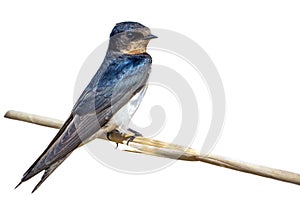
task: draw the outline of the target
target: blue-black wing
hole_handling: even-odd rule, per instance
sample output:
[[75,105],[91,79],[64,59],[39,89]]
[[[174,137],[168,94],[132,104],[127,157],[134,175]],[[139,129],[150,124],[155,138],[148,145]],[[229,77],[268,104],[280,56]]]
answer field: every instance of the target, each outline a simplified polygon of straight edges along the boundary
[[141,90],[145,85],[149,76],[151,65],[151,57],[147,54],[143,54],[139,55],[121,55],[108,64],[106,60],[104,62],[75,104],[71,114],[58,133],[42,154],[25,173],[20,183],[24,182],[45,169],[44,175],[35,189],[59,166],[70,153],[107,123],[113,115],[129,101],[131,97]]

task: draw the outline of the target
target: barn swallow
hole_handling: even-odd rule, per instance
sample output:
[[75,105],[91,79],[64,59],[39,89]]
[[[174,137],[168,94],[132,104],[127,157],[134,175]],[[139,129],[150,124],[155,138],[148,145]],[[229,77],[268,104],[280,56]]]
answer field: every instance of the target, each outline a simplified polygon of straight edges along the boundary
[[22,183],[28,180],[42,171],[44,171],[42,178],[35,187],[32,192],[34,192],[73,151],[78,147],[96,138],[101,134],[109,132],[120,126],[126,129],[126,126],[137,108],[147,88],[147,82],[151,69],[152,57],[145,51],[150,40],[158,37],[152,35],[148,27],[136,22],[122,22],[115,25],[110,35],[109,45],[103,62],[75,104],[68,119],[65,122],[57,134],[44,151],[25,173],[16,188]]

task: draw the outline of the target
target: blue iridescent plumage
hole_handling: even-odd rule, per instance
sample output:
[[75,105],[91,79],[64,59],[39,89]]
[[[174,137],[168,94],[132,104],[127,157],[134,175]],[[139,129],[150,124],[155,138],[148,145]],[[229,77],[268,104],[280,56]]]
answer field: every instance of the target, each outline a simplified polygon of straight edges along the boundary
[[[146,53],[146,47],[150,39],[155,38],[147,27],[135,22],[123,22],[116,25],[112,31],[110,38],[110,44],[105,58],[102,64],[73,107],[70,117],[66,121],[55,137],[45,150],[26,172],[17,187],[23,182],[29,179],[42,171],[45,171],[42,178],[33,191],[35,191],[58,166],[78,147],[83,144],[94,138],[96,132],[108,127],[113,123],[115,123],[119,120],[111,120],[118,117],[120,110],[130,103],[131,98],[139,93],[143,96],[148,78],[150,73],[152,59],[150,55]],[[130,113],[127,118],[130,118],[132,113]],[[134,105],[135,110],[138,105]]]

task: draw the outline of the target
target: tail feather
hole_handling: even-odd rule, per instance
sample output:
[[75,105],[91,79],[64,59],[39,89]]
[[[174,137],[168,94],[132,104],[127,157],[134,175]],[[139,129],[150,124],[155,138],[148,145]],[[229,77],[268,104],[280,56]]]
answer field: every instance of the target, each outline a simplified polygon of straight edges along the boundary
[[34,188],[32,191],[32,193],[36,191],[41,185],[54,171],[70,154],[69,153],[66,157],[58,161],[49,167],[50,168],[45,169],[44,173],[41,179],[38,183]]
[[[60,160],[50,166],[42,165],[44,164],[39,164],[43,157],[50,149],[55,143],[58,139],[61,136],[73,119],[73,115],[71,114],[67,120],[54,138],[48,146],[44,151],[39,157],[24,174],[20,182],[15,188],[15,189],[18,187],[24,182],[28,180],[37,174],[44,170],[45,170],[45,172],[43,176],[40,184],[59,166],[59,164],[65,160],[65,158],[67,158],[69,154]],[[48,174],[49,172],[49,174],[46,178],[46,173]],[[39,165],[40,165],[40,167],[36,167]],[[36,187],[35,191],[37,189]],[[59,163],[58,165],[56,164]]]
[[22,179],[15,187],[14,189],[18,188],[23,182]]

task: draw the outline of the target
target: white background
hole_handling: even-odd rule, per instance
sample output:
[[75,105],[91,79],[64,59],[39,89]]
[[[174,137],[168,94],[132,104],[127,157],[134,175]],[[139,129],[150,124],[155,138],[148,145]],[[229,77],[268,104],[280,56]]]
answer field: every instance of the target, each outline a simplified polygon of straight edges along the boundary
[[[299,143],[300,95],[299,62],[300,42],[300,4],[296,1],[213,1],[201,2],[131,1],[102,1],[53,1],[44,4],[39,1],[12,1],[0,3],[1,30],[0,35],[1,97],[0,112],[2,116],[9,109],[20,110],[62,119],[67,117],[72,107],[74,84],[81,65],[89,54],[106,39],[115,23],[128,20],[138,21],[150,27],[174,30],[191,38],[204,48],[216,65],[224,84],[226,96],[226,119],[221,138],[212,153],[245,161],[300,173]],[[36,177],[14,190],[23,173],[43,150],[55,134],[55,130],[2,118],[0,122],[1,146],[1,164],[0,177],[1,199],[50,199],[77,198],[100,199],[109,198],[122,199],[155,199],[159,198],[178,199],[273,199],[299,199],[300,193],[299,186],[234,171],[201,163],[179,162],[159,172],[143,175],[134,175],[119,173],[96,162],[83,148],[75,151],[32,196],[30,192],[41,177]],[[193,147],[200,149],[200,144],[194,143]]]

